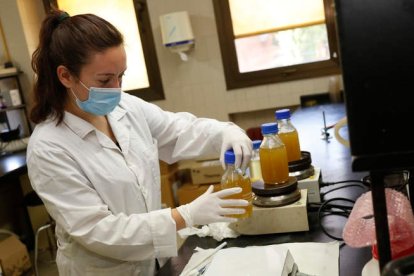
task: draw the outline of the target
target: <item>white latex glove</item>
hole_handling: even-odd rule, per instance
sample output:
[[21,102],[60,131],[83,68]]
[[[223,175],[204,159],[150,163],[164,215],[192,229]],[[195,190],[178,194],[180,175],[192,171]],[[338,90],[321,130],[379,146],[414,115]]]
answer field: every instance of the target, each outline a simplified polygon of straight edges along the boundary
[[[225,217],[225,215],[241,214],[245,213],[245,209],[236,207],[248,206],[248,201],[240,199],[222,199],[225,197],[242,192],[242,188],[238,187],[221,190],[213,193],[214,186],[210,185],[206,192],[188,204],[177,207],[177,211],[182,215],[187,227],[191,227],[194,225],[203,225],[218,222],[233,222],[237,221],[237,218]],[[235,207],[237,208],[229,208],[229,206]]]
[[225,170],[224,155],[225,151],[229,149],[233,149],[235,156],[235,168],[241,168],[244,173],[247,168],[251,159],[252,151],[252,142],[242,129],[237,126],[230,126],[223,131],[223,140],[220,157],[220,162]]

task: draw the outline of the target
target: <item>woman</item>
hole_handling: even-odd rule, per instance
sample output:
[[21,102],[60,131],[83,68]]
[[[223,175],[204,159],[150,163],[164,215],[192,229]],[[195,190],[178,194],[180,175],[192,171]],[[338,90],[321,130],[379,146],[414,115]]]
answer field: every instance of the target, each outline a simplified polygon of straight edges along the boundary
[[154,105],[121,91],[122,76],[126,70],[126,57],[122,36],[116,28],[102,18],[89,14],[70,17],[66,12],[54,11],[47,16],[42,25],[39,46],[33,55],[32,65],[37,77],[34,89],[34,103],[30,116],[36,126],[29,143],[27,153],[28,172],[32,186],[41,198],[51,216],[55,219],[58,242],[57,262],[60,275],[153,275],[156,269],[156,259],[177,255],[176,231],[185,227],[223,221],[235,221],[223,215],[244,213],[244,209],[238,207],[247,205],[246,200],[231,200],[222,198],[241,192],[237,187],[213,193],[211,186],[204,194],[189,204],[173,209],[161,209],[159,159],[171,163],[181,159],[221,151],[221,157],[227,148],[233,148],[236,154],[237,164],[245,168],[249,162],[251,151],[251,141],[240,128],[231,123],[196,117],[188,113],[173,113],[162,110]]

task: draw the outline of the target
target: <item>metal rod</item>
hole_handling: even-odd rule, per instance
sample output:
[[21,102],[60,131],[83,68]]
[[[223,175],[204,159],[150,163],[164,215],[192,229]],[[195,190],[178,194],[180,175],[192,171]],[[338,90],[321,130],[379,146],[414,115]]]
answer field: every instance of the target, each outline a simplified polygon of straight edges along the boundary
[[384,180],[385,172],[381,171],[377,171],[373,172],[370,172],[372,183],[371,182],[372,196],[373,208],[375,223],[376,234],[380,271],[382,272],[384,267],[391,259],[391,251],[389,230],[388,223],[385,190]]
[[322,111],[323,119],[323,123],[324,125],[322,131],[322,135],[324,136],[321,138],[327,141],[329,141],[330,136],[329,138],[328,128],[326,124],[326,122],[325,111]]
[[409,170],[408,179],[408,192],[409,198],[411,205],[411,207],[414,211],[414,176],[414,172],[413,170]]

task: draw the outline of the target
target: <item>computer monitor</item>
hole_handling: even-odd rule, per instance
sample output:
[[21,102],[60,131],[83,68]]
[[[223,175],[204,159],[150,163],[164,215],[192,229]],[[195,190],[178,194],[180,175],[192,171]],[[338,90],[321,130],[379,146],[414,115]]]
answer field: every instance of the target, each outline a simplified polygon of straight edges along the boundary
[[414,167],[414,139],[412,135],[414,124],[414,0],[336,0],[335,3],[341,64],[344,84],[344,95],[347,114],[351,153],[358,160],[359,156],[365,161],[353,167],[357,170],[369,170],[373,169],[410,167]]

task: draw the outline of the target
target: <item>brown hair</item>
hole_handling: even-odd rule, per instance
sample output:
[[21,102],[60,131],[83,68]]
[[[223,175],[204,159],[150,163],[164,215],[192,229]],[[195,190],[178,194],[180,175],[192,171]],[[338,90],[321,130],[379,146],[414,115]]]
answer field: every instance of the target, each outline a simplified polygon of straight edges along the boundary
[[82,66],[88,63],[89,59],[93,53],[102,52],[108,48],[118,46],[123,44],[123,36],[112,24],[101,18],[92,14],[83,14],[70,17],[66,12],[57,10],[52,10],[47,16],[42,24],[39,37],[39,45],[33,54],[32,59],[32,67],[36,75],[33,93],[33,105],[30,114],[31,121],[37,124],[44,121],[50,117],[57,120],[57,124],[61,123],[64,117],[64,107],[68,99],[66,89],[59,80],[56,72],[58,65],[64,65],[74,76],[79,77]]

